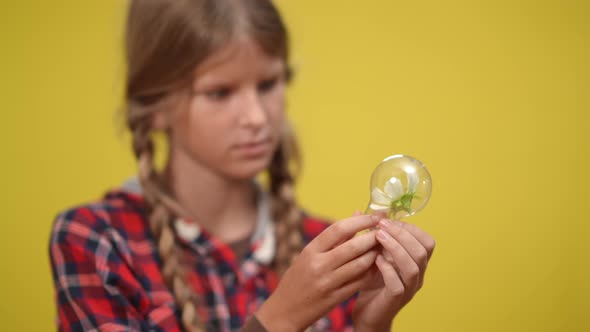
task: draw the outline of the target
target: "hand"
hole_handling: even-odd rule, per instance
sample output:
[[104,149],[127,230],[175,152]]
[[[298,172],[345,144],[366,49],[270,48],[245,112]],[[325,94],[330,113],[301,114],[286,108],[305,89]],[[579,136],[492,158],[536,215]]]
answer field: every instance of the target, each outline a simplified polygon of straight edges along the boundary
[[265,303],[261,306],[256,315],[261,324],[269,331],[302,331],[331,310],[336,305],[352,296],[365,282],[366,271],[374,265],[378,252],[374,248],[378,245],[374,230],[355,236],[357,232],[376,227],[379,218],[374,216],[358,215],[337,222],[328,227],[304,248],[299,256],[285,273],[276,289]]
[[435,247],[435,241],[431,236],[414,225],[398,221],[390,221],[383,218],[379,223],[376,238],[383,248],[381,252],[377,257],[375,262],[379,273],[373,272],[378,276],[360,292],[353,311],[353,318],[355,331],[390,331],[392,320],[404,305],[408,303],[422,286],[427,265]]

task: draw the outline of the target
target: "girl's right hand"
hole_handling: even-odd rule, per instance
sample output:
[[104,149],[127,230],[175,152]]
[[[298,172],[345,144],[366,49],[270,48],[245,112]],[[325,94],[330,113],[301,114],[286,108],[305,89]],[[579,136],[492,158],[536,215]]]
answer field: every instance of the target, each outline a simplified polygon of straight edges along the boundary
[[377,254],[377,250],[372,250],[377,244],[374,231],[369,231],[358,236],[354,235],[363,230],[370,229],[376,226],[380,218],[375,216],[357,215],[335,223],[328,227],[307,245],[288,270],[284,274],[276,289],[256,313],[257,320],[269,331],[302,331],[331,310],[335,306],[350,297],[362,287],[368,275],[366,273],[374,264]]

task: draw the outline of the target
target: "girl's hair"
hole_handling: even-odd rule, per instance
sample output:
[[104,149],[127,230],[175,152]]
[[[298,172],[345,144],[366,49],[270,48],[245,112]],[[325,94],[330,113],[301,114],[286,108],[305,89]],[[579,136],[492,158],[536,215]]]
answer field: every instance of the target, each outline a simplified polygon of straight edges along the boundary
[[[279,13],[270,0],[131,0],[127,22],[126,41],[127,78],[126,85],[126,119],[133,138],[133,151],[138,160],[139,176],[148,208],[150,227],[155,237],[162,264],[162,276],[173,294],[181,315],[182,324],[187,331],[198,331],[204,328],[196,313],[197,295],[187,282],[180,251],[176,243],[173,220],[182,216],[182,209],[170,193],[163,175],[154,167],[153,116],[155,112],[165,112],[175,105],[189,92],[195,69],[205,58],[241,34],[245,34],[258,44],[269,55],[282,58],[288,64],[288,39],[287,32]],[[275,152],[268,170],[273,218],[276,222],[277,250],[274,263],[277,271],[282,274],[303,247],[302,216],[296,204],[293,190],[294,180],[290,166],[299,166],[299,156],[295,138],[287,123],[279,146]],[[287,68],[285,78],[290,76]]]

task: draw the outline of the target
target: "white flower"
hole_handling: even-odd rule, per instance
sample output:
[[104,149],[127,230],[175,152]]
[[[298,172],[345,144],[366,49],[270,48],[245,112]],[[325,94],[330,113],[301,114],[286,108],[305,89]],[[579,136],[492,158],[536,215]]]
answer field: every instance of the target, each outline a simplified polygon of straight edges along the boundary
[[411,166],[408,166],[404,169],[406,172],[408,183],[408,193],[413,194],[416,192],[416,188],[419,181],[417,173],[415,168]]
[[[406,191],[404,191],[401,181],[395,177],[391,177],[385,184],[383,192],[380,188],[374,188],[371,193],[371,202],[369,208],[374,211],[379,212],[387,212],[396,206],[401,205],[402,208],[410,208],[406,204],[410,202],[416,191],[419,180],[415,168],[409,166],[405,169],[407,177],[407,182],[408,186]],[[409,202],[407,200],[409,198]]]
[[372,200],[370,206],[371,209],[375,211],[388,211],[390,208],[392,202],[398,199],[402,196],[403,192],[401,181],[395,177],[392,177],[386,182],[385,187],[385,192],[378,188],[374,188],[371,193]]

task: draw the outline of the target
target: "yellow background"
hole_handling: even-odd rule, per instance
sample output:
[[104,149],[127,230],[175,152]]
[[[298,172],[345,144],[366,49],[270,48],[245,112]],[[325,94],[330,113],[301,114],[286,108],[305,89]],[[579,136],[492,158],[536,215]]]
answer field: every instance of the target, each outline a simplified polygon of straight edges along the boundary
[[[589,331],[590,285],[589,204],[590,168],[590,3],[586,1],[404,1],[282,0],[280,4],[293,36],[293,61],[299,72],[290,92],[289,111],[302,140],[306,167],[297,193],[303,206],[320,215],[338,219],[366,206],[371,168],[387,155],[404,152],[420,159],[429,167],[435,185],[431,202],[421,215],[410,218],[432,234],[438,243],[423,290],[397,319],[396,331]],[[107,188],[118,184],[135,170],[127,136],[120,133],[121,121],[114,115],[121,102],[122,72],[122,26],[125,6],[123,1],[2,1],[0,7],[0,64],[1,224],[0,323],[5,331],[53,331],[54,305],[47,250],[50,225],[55,214],[66,207],[98,198]]]

